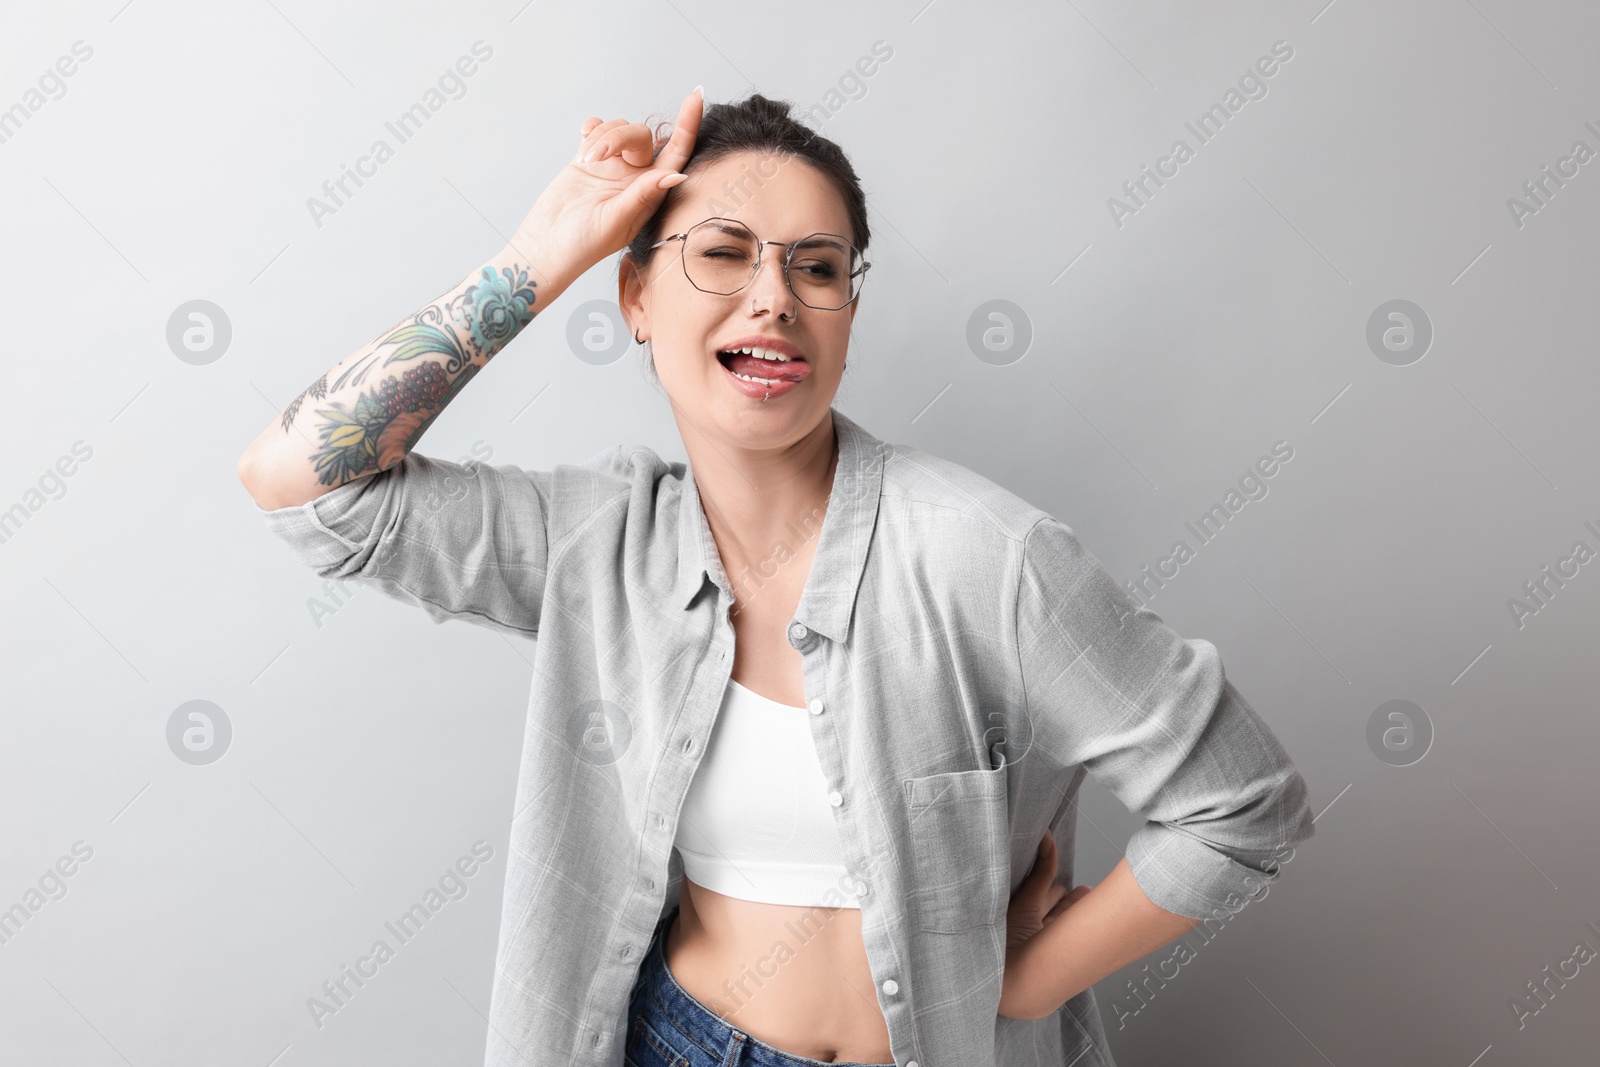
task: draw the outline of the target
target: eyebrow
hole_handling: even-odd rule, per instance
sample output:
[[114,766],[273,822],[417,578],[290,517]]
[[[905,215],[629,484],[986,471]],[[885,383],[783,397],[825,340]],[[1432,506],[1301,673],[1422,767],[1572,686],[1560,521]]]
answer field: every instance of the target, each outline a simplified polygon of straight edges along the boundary
[[[796,242],[777,242],[787,244],[794,244],[798,247],[810,248],[831,247],[843,252],[847,249],[847,245],[842,244],[837,240],[831,240],[829,236],[840,236],[824,234],[813,239]],[[724,233],[732,234],[737,232],[732,224],[718,222],[713,219],[702,220],[712,224],[713,228]],[[807,238],[813,236],[808,233]]]
[[830,247],[842,252],[847,251],[849,247],[825,235],[812,240],[800,241],[795,247],[813,248],[822,247]]

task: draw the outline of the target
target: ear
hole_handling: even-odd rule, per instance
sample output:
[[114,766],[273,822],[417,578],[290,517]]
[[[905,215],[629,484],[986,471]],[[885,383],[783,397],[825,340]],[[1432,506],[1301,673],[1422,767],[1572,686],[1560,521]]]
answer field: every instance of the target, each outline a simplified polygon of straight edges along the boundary
[[618,303],[630,332],[630,339],[649,327],[648,314],[642,301],[643,283],[639,270],[631,255],[625,252],[619,261],[618,282]]

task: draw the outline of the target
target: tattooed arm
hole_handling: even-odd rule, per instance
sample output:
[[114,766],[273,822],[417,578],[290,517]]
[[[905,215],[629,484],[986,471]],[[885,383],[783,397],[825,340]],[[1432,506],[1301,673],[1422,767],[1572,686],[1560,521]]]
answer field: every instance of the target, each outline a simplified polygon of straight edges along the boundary
[[267,425],[239,461],[239,477],[259,505],[267,510],[305,503],[353,480],[398,465],[430,425],[472,377],[570,283],[574,272],[537,269],[517,247],[509,246],[446,293],[383,332],[313,382]]
[[702,99],[698,89],[683,100],[670,139],[661,144],[646,124],[589,117],[581,126],[579,151],[540,196],[508,247],[443,296],[387,330],[313,382],[265,428],[238,462],[238,475],[258,505],[270,511],[303,504],[355,479],[397,466],[437,416],[467,382],[538,313],[591,266],[626,246],[662,205],[668,189],[681,182],[700,125]]

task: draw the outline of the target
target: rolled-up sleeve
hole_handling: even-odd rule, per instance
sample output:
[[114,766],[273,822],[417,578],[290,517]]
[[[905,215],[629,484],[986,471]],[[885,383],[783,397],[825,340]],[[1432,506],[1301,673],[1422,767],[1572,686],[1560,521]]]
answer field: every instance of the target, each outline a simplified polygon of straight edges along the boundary
[[1159,907],[1197,920],[1235,911],[1278,877],[1282,850],[1314,834],[1307,785],[1272,732],[1226,677],[1217,649],[1206,640],[1181,638],[1152,611],[1136,604],[1066,525],[1048,516],[1032,526],[1025,540],[1017,589],[1016,632],[1027,709],[1035,746],[1042,745],[1068,769],[1080,765],[1146,821],[1127,844],[1126,858],[1141,889]]
[[526,636],[537,636],[545,588],[556,473],[525,470],[514,465],[458,464],[411,452],[395,467],[352,481],[301,505],[272,510],[255,507],[273,533],[286,542],[297,559],[323,577],[369,584],[396,600],[421,607],[438,624],[452,618]]

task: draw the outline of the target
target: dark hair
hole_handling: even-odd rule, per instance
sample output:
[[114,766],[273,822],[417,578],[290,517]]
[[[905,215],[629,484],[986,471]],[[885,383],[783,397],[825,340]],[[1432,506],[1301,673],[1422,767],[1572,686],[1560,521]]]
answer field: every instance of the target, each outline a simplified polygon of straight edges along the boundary
[[[821,173],[835,188],[846,208],[852,241],[865,256],[870,237],[865,194],[855,171],[841,147],[792,116],[792,104],[754,93],[739,102],[706,104],[693,148],[684,169],[686,175],[736,153],[755,152],[764,156],[788,156],[804,161]],[[657,251],[649,247],[660,240],[663,220],[683,194],[685,182],[671,188],[659,207],[623,251],[641,273],[647,273]],[[668,119],[655,126],[654,149],[657,156],[670,139],[675,120]],[[651,378],[655,377],[652,354],[647,365]],[[751,177],[759,185],[763,178],[758,174]]]

